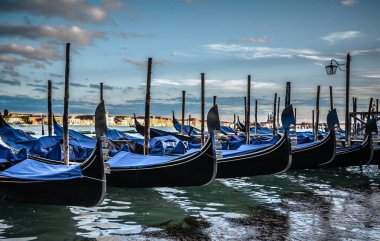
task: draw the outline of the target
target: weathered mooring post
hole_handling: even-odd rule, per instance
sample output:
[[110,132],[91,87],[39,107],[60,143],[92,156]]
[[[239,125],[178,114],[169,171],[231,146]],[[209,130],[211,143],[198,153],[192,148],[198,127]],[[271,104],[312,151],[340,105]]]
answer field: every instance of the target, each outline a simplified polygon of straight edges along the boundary
[[150,103],[151,95],[150,97],[151,79],[152,59],[153,58],[148,58],[148,66],[147,75],[146,90],[145,107],[144,126],[144,155],[149,155],[149,148],[150,130]]

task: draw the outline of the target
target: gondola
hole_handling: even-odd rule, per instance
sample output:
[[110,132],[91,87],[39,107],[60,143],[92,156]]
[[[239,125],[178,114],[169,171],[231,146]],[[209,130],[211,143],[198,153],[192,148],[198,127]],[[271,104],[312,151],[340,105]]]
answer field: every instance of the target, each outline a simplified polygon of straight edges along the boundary
[[111,169],[111,174],[107,175],[107,182],[110,186],[136,188],[151,187],[173,187],[196,186],[205,185],[213,181],[217,172],[217,163],[215,149],[214,129],[219,129],[219,118],[217,106],[213,106],[210,110],[207,116],[208,129],[211,137],[199,151],[191,151],[183,155],[177,156],[147,156],[126,152],[120,152],[108,161]]
[[[200,130],[190,125],[184,125],[184,133],[187,135],[192,136],[196,135],[200,135]],[[175,117],[174,110],[172,113],[172,120],[174,128],[179,132],[183,131],[182,130],[182,125]]]
[[291,169],[305,169],[318,168],[322,165],[325,165],[333,161],[335,157],[336,149],[336,141],[334,127],[336,123],[337,117],[336,110],[334,109],[330,111],[327,117],[327,123],[331,123],[329,125],[330,130],[328,135],[324,137],[321,141],[316,141],[311,143],[299,144],[292,147],[292,155],[293,159],[292,162]]
[[104,199],[106,187],[106,178],[100,136],[106,131],[104,104],[102,101],[97,108],[96,113],[96,134],[97,138],[96,147],[91,155],[82,164],[64,165],[59,164],[55,161],[40,158],[34,159],[27,158],[15,164],[5,167],[0,173],[0,200],[15,202],[23,202],[39,204],[75,206],[83,206],[87,207],[99,205]]
[[[234,151],[223,151],[223,157],[218,160],[218,169],[217,178],[224,178],[241,177],[261,175],[274,174],[281,173],[287,171],[291,165],[292,161],[291,145],[286,133],[285,132],[275,144],[255,145],[245,145]],[[285,114],[282,117],[283,121],[289,117]]]
[[[150,128],[150,138],[152,138],[164,136],[173,136],[183,141],[193,142],[195,138],[196,137],[190,136],[181,135],[174,133],[169,132],[162,130],[161,130],[154,128]],[[134,115],[135,128],[137,132],[138,133],[143,136],[145,135],[144,128],[144,126],[140,124],[137,120],[136,115]]]
[[323,167],[340,167],[355,166],[359,166],[363,165],[370,164],[374,156],[374,150],[372,146],[372,137],[371,130],[375,129],[377,132],[377,127],[375,122],[368,121],[366,125],[366,136],[362,143],[357,143],[347,147],[337,147],[336,155],[333,161],[324,165],[320,165]]
[[292,160],[289,141],[286,134],[283,134],[275,144],[271,145],[246,145],[241,149],[230,151],[223,151],[223,157],[218,160],[218,169],[217,178],[224,178],[243,177],[260,175],[275,174],[285,172],[290,167]]

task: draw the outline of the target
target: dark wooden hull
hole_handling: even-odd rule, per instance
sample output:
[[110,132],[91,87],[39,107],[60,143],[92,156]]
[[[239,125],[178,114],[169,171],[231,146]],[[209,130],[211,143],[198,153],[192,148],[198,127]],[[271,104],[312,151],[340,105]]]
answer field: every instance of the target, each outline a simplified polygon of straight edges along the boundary
[[111,173],[107,175],[107,184],[111,186],[129,188],[161,187],[174,187],[195,186],[206,185],[214,180],[217,170],[217,166],[215,154],[214,141],[212,136],[207,142],[203,148],[198,152],[159,165],[147,167],[135,168],[111,168]]
[[333,161],[327,164],[323,165],[320,166],[324,167],[339,167],[356,166],[365,165],[370,163],[373,157],[374,152],[373,151],[372,144],[372,140],[370,136],[367,136],[363,142],[361,143],[360,148],[352,149],[348,149],[338,150]]
[[330,130],[330,133],[322,140],[314,145],[309,146],[305,148],[295,149],[292,150],[292,162],[291,169],[305,169],[320,168],[321,165],[325,165],[329,163],[334,160],[336,152],[336,147],[335,132]]
[[[14,179],[0,176],[0,200],[16,202],[22,202],[53,205],[79,206],[83,206],[87,207],[99,205],[104,199],[106,187],[106,181],[105,177],[101,143],[98,141],[93,153],[86,161],[81,164],[82,173],[84,177],[66,180],[50,181],[38,181]],[[60,164],[57,162],[46,160],[46,162]],[[44,161],[44,159],[37,158],[38,161]]]
[[223,158],[218,161],[218,170],[216,178],[225,178],[242,177],[273,174],[284,172],[290,167],[292,160],[290,145],[288,138],[284,134],[281,139],[274,145],[262,150],[250,153],[235,157]]
[[370,163],[370,164],[375,165],[380,165],[380,146],[377,146],[373,148],[373,157],[371,162]]

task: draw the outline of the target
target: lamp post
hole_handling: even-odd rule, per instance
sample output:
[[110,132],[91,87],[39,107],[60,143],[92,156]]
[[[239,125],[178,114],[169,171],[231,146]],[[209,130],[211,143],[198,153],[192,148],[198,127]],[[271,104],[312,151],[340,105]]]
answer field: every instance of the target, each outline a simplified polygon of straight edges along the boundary
[[[346,104],[345,109],[346,107],[345,114],[345,140],[346,146],[350,144],[349,141],[350,127],[349,106],[349,99],[350,79],[350,67],[351,57],[349,53],[347,55],[346,62],[347,63],[343,64],[339,63],[334,59],[331,60],[330,65],[325,66],[327,74],[328,75],[333,75],[335,74],[337,69],[341,70],[346,72]],[[347,68],[343,69],[340,67],[344,65]]]

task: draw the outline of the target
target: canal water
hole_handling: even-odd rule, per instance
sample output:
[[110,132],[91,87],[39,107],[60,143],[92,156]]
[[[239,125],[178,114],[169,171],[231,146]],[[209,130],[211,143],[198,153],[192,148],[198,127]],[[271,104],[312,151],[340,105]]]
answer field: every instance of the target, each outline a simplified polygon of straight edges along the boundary
[[157,188],[135,189],[108,188],[105,201],[98,207],[92,208],[49,206],[0,202],[0,239],[9,240],[162,240],[380,240],[380,172],[377,166],[364,166],[362,170],[358,168],[327,169],[292,171],[279,175],[274,175],[216,180],[208,186],[181,188]]

